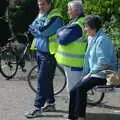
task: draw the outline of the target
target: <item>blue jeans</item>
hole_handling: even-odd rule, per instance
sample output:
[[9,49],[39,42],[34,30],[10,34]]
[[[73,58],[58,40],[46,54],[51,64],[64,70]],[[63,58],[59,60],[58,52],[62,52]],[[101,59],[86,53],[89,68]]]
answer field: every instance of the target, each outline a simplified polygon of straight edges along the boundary
[[38,77],[37,90],[36,97],[35,101],[34,106],[40,108],[44,106],[45,102],[52,103],[56,102],[55,101],[54,95],[53,84],[53,80],[55,72],[56,65],[56,61],[54,57],[55,56],[48,53],[44,53],[37,51],[36,54],[37,62],[39,70],[38,71],[38,75],[39,73]]
[[70,96],[69,107],[69,119],[77,119],[79,117],[84,117],[86,116],[86,112],[87,98],[87,91],[91,89],[97,85],[102,85],[106,84],[107,80],[106,82],[106,79],[103,79],[91,77],[85,80],[80,83],[79,87],[78,87],[70,92]]

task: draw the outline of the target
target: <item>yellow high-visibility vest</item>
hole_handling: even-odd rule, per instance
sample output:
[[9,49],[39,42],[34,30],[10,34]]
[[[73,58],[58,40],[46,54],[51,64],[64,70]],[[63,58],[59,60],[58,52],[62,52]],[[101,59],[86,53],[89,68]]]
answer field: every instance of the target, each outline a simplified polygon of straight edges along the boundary
[[[58,63],[61,64],[72,67],[83,67],[84,63],[84,56],[86,51],[86,47],[87,43],[85,39],[84,41],[84,30],[83,33],[83,37],[81,37],[73,42],[69,43],[71,44],[65,45],[60,45],[58,46],[58,50],[56,54],[55,53],[55,57]],[[82,29],[83,31],[84,27],[82,23],[83,21],[84,23],[84,17],[79,18],[77,21],[76,21],[70,24],[75,24],[79,25]]]
[[[49,37],[49,48],[50,54],[55,54],[57,50],[58,46],[58,42],[57,44],[56,39],[57,38],[56,33],[50,36]],[[46,19],[47,20],[48,20],[54,17],[60,17],[62,20],[63,18],[58,9],[54,9],[52,10],[51,10]],[[34,39],[31,46],[31,50],[35,50],[37,49],[33,46],[35,46],[35,42]],[[41,14],[39,14],[39,17],[41,17]]]
[[[58,46],[58,43],[56,41],[57,36],[56,33],[50,36],[49,37],[49,48],[50,54],[55,54],[57,50]],[[54,9],[48,14],[47,19],[48,20],[54,17],[60,17],[62,20],[63,18],[58,9]]]

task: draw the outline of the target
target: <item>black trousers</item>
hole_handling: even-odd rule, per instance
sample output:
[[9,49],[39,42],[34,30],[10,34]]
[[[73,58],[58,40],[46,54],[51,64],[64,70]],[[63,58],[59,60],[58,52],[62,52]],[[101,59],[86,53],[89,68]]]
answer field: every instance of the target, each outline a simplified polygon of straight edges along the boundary
[[84,117],[86,116],[86,112],[87,98],[87,91],[91,89],[97,85],[102,85],[106,84],[106,79],[103,79],[91,77],[85,80],[80,83],[79,87],[76,88],[70,92],[70,96],[69,107],[69,114],[68,118],[71,119],[75,119],[79,117]]

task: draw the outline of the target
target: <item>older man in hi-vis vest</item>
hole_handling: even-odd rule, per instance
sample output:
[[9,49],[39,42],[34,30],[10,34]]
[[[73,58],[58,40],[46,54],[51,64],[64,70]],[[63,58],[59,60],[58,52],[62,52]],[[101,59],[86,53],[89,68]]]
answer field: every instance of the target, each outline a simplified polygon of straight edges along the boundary
[[84,30],[84,24],[83,26],[84,18],[84,14],[82,6],[82,2],[80,1],[72,1],[68,3],[68,14],[71,20],[66,26],[64,26],[58,30],[57,35],[58,37],[57,42],[59,43],[58,50],[55,56],[58,63],[64,65],[65,72],[67,77],[67,88],[69,92],[70,96],[69,109],[69,114],[68,119],[73,120],[77,120],[77,114],[75,108],[76,110],[76,93],[70,91],[76,86],[76,85],[80,80],[82,73],[84,61],[84,57],[86,49],[86,44]]

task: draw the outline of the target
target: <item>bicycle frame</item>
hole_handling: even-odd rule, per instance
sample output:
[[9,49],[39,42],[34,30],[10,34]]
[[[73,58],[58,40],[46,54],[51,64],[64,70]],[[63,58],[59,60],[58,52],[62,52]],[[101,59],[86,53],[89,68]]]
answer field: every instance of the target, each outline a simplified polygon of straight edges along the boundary
[[[114,85],[110,84],[112,85],[106,85],[100,86],[96,86],[96,89],[105,89],[102,91],[106,92],[110,92],[112,90],[116,88],[120,88],[120,87],[119,83],[118,85]],[[120,46],[116,48],[116,50],[117,54],[116,52],[117,60],[117,65],[116,63],[117,67],[117,72],[119,69],[120,64],[119,61],[119,56],[120,58],[119,54],[120,56],[119,50],[120,52]],[[112,74],[112,71],[110,70],[106,70],[106,72],[104,73],[109,74],[111,72]],[[114,74],[114,71],[113,72]]]
[[[25,63],[24,58],[25,58],[27,51],[29,51],[30,46],[29,35],[28,37],[28,32],[22,33],[14,33],[11,20],[10,17],[10,10],[8,6],[7,13],[4,19],[8,22],[9,28],[11,33],[11,37],[8,40],[5,46],[0,49],[3,50],[4,47],[7,50],[5,51],[4,51],[2,56],[1,57],[2,52],[1,50],[0,53],[0,62],[2,61],[3,64],[4,59],[3,55],[4,56],[8,56],[4,54],[7,53],[11,55],[11,59],[12,57],[14,58],[15,56],[16,60],[14,61],[16,64],[16,69],[13,74],[12,72],[11,72],[9,68],[10,68],[9,64],[12,64],[10,65],[14,64],[15,67],[15,64],[10,61],[9,58],[6,58],[6,61],[4,63],[5,63],[4,65],[0,64],[1,65],[0,68],[1,70],[0,71],[5,78],[9,79],[13,77],[15,75],[19,65],[21,69],[24,73],[26,70],[24,69]],[[16,41],[17,41],[17,40],[19,36],[22,37],[24,37],[26,42],[24,45],[24,49],[22,51],[18,56],[18,52],[17,54],[16,50],[18,51],[19,49],[16,44],[17,43],[13,44],[11,43]],[[9,76],[8,73],[7,75],[8,71],[3,71],[8,69],[5,68],[8,68],[9,70]],[[29,56],[31,56],[30,53]],[[6,67],[3,66],[5,65]]]
[[25,34],[19,33],[16,35],[21,36],[22,36],[26,38],[26,42],[25,47],[21,54],[20,55],[19,57],[17,54],[18,60],[18,65],[21,65],[21,62],[24,61],[25,56],[28,50],[29,52],[30,48],[30,43],[29,39],[28,32],[23,33]]
[[[104,94],[109,93],[119,94],[120,96],[120,83],[119,85],[117,81],[117,84],[112,83],[114,84],[109,84],[107,83],[106,85],[102,85],[96,86],[92,89],[95,89],[96,92],[99,92]],[[120,51],[119,53],[120,49],[120,47],[119,47],[115,50],[117,50],[117,55],[116,53],[117,57],[117,70],[118,72],[120,67],[118,66],[120,65],[119,60],[118,60],[120,56],[119,57],[120,53],[119,55]],[[119,71],[117,74],[116,72],[116,76],[118,74],[116,81],[117,80],[119,80],[120,82],[120,78],[119,74],[120,76]],[[114,71],[108,70],[107,69],[106,74],[110,74],[108,73],[112,72],[114,73]],[[99,103],[103,100],[104,96],[103,96]],[[110,79],[114,79],[115,80],[115,76]],[[92,104],[95,105],[97,104]]]
[[[67,83],[65,73],[62,67],[63,66],[61,66],[57,64],[56,67],[56,74],[54,76],[53,84],[55,84],[54,87],[54,95],[57,95],[63,91],[66,86],[66,81]],[[38,65],[35,65],[30,71],[28,74],[27,78],[29,87],[30,87],[33,92],[37,92],[37,77]],[[63,78],[61,82],[60,86],[56,86],[59,85],[60,80],[59,79],[59,78],[60,74]],[[58,73],[59,71],[59,75]]]
[[[26,69],[24,69],[25,64],[25,60],[24,59],[27,52],[28,50],[29,52],[30,47],[30,43],[28,33],[26,32],[27,33],[22,34],[24,33],[20,33],[14,36],[9,38],[7,43],[6,46],[5,46],[1,48],[3,50],[0,53],[0,71],[5,78],[10,79],[14,76],[15,76],[16,73],[18,69],[18,66],[20,66],[21,70],[24,72],[26,72]],[[17,42],[17,36],[24,36],[26,41],[25,47],[24,47],[23,51],[19,54],[15,51],[18,51],[18,48],[15,42],[16,40]],[[4,57],[6,58],[4,62]],[[11,59],[9,59],[9,55],[10,57]],[[12,58],[14,60],[11,60]],[[2,64],[1,62],[2,60]],[[30,57],[30,54],[29,55]]]

